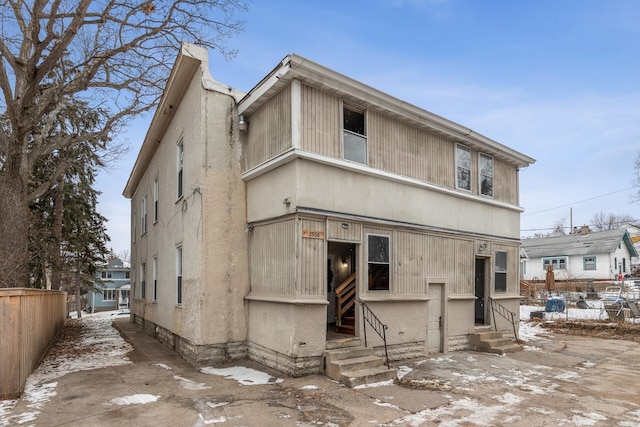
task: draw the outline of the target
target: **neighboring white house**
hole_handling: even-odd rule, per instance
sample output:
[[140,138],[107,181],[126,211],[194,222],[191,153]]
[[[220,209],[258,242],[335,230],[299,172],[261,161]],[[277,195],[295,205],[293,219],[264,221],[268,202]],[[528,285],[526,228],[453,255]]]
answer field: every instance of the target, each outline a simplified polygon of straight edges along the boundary
[[523,239],[522,246],[526,253],[526,259],[522,258],[522,277],[526,280],[545,280],[547,264],[552,264],[556,280],[611,280],[618,279],[621,274],[624,278],[631,273],[631,265],[634,258],[638,255],[625,226],[614,230],[598,232],[590,232],[585,227],[584,231],[564,236],[543,238]]
[[[132,243],[132,319],[195,365],[247,357],[293,375],[321,372],[327,342],[340,332],[363,338],[366,326],[361,314],[367,305],[388,328],[386,332],[390,359],[397,360],[470,347],[470,334],[488,324],[513,334],[513,326],[499,316],[492,316],[489,307],[496,301],[517,314],[519,307],[520,216],[518,174],[535,160],[462,126],[407,103],[294,54],[287,56],[246,95],[214,80],[209,73],[207,51],[186,43],[180,52],[123,194],[131,199]],[[380,350],[381,340],[368,332],[369,344]]]

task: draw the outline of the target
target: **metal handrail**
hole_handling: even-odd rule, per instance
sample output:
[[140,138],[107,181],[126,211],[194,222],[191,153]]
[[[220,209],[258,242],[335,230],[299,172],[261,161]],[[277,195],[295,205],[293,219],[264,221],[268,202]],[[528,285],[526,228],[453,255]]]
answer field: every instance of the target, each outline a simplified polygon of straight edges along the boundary
[[495,317],[496,312],[512,324],[513,329],[515,338],[517,343],[521,344],[516,330],[515,319],[516,313],[511,311],[504,306],[493,299],[494,298],[489,297],[493,318],[493,322],[495,330],[497,331],[497,325]]
[[384,343],[385,357],[387,369],[390,369],[389,363],[388,352],[386,337],[386,329],[388,329],[388,326],[382,323],[372,310],[362,301],[359,301],[363,309],[363,325],[364,333],[365,347],[367,346],[366,323],[369,323],[374,330],[383,341]]

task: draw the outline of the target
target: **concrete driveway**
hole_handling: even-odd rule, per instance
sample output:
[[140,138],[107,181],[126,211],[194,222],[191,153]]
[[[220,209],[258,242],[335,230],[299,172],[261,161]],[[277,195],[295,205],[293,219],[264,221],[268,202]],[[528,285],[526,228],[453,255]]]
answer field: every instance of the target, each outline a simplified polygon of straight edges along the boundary
[[[387,426],[398,425],[421,426],[551,426],[640,426],[640,345],[634,342],[567,335],[541,336],[528,343],[524,351],[504,356],[466,351],[446,354],[399,364],[400,381],[351,390],[321,375],[291,378],[250,361],[245,361],[205,370],[195,369],[145,333],[126,318],[119,318],[113,323],[134,349],[127,354],[127,364],[70,373],[56,379],[54,384],[37,384],[45,398],[24,395],[15,403],[0,408],[0,425],[71,426],[205,426]],[[250,376],[243,382],[237,374],[240,368]],[[256,373],[262,375],[265,381],[254,381]]]

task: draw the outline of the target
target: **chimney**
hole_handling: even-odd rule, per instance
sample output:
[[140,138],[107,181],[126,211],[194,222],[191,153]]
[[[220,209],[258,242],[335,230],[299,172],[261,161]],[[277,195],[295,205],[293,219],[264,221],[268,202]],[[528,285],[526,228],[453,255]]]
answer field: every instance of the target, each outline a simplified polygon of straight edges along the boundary
[[587,225],[583,225],[581,228],[581,234],[584,235],[588,235],[590,232],[590,230],[588,226]]

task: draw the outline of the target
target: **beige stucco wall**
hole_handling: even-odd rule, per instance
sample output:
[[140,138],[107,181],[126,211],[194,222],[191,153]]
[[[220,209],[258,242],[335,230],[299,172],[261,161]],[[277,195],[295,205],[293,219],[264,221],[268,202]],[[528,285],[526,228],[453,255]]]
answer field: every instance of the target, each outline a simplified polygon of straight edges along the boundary
[[[248,221],[252,222],[280,215],[298,206],[352,214],[461,231],[478,233],[510,238],[519,239],[520,212],[516,206],[511,207],[496,204],[491,200],[443,192],[353,171],[339,168],[303,159],[297,159],[275,170],[247,182]],[[281,202],[288,197],[292,203],[287,206]]]
[[[205,68],[196,72],[178,108],[172,109],[174,114],[132,198],[132,211],[135,215],[136,231],[132,246],[132,259],[135,270],[132,279],[136,290],[132,305],[133,313],[198,345],[246,340],[246,318],[243,299],[248,290],[246,237],[244,215],[245,198],[244,185],[239,175],[241,152],[235,127],[238,118],[233,114],[235,101],[230,95],[218,92],[215,87],[207,91],[202,85],[212,86]],[[182,138],[184,147],[183,197],[177,198],[177,143]],[[178,246],[182,246],[182,274],[183,304],[177,305],[176,267]],[[146,193],[148,202],[148,232],[140,236],[140,207],[142,198]],[[159,221],[153,223],[153,187],[156,176],[159,184]],[[140,264],[146,263],[147,296],[145,300],[140,299]],[[158,258],[158,299],[153,301],[153,257]]]

